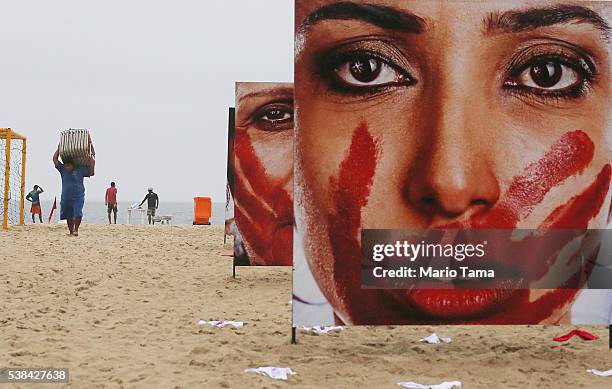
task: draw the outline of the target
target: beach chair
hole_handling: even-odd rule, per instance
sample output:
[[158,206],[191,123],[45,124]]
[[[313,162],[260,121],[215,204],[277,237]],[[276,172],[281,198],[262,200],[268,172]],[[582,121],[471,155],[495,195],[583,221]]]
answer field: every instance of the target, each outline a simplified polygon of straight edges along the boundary
[[163,224],[172,225],[172,218],[174,218],[170,215],[162,215],[158,216],[155,216],[153,219],[153,223],[158,223]]

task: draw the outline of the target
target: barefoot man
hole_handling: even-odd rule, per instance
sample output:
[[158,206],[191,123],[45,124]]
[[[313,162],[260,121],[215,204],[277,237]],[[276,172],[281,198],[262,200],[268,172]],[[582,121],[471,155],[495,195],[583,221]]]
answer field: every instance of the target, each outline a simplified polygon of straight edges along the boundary
[[60,206],[60,219],[67,221],[70,236],[78,236],[78,231],[83,215],[83,208],[85,196],[84,177],[93,177],[95,170],[95,161],[93,157],[89,157],[88,166],[75,166],[74,161],[69,158],[65,158],[61,163],[59,160],[59,146],[53,156],[53,162],[56,169],[60,172],[62,183],[62,192]]
[[25,199],[31,202],[31,209],[32,221],[35,225],[35,215],[38,215],[41,224],[43,223],[42,219],[42,215],[40,201],[40,194],[45,191],[39,185],[34,185],[33,191],[29,192]]

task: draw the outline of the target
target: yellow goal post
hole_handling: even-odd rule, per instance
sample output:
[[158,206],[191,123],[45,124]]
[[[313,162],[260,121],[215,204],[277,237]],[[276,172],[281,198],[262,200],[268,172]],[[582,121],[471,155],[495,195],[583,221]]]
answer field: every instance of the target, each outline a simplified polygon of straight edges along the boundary
[[23,136],[9,128],[0,128],[0,216],[2,224],[2,229],[6,231],[11,224],[15,224],[24,225],[24,220],[26,163],[26,153],[27,139]]

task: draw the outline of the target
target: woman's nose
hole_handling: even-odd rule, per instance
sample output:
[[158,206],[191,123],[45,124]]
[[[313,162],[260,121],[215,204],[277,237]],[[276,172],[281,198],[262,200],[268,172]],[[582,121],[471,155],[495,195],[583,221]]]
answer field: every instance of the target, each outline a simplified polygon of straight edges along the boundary
[[477,108],[467,99],[452,99],[450,95],[438,100],[437,108],[428,112],[422,130],[425,135],[418,158],[409,175],[406,188],[408,199],[414,207],[427,215],[434,224],[436,219],[448,220],[468,218],[477,211],[492,206],[499,198],[499,182],[493,171],[493,149],[483,135],[487,124],[486,113],[476,113]]

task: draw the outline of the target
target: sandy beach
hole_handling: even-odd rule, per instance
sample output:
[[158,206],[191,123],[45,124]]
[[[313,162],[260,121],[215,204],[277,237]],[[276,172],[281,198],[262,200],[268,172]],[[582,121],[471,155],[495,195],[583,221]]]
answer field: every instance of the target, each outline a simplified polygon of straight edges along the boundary
[[[223,246],[223,232],[221,227],[140,227],[83,225],[78,238],[67,236],[64,225],[14,227],[0,234],[0,367],[68,367],[72,380],[66,387],[77,388],[395,388],[398,381],[412,381],[431,384],[454,380],[461,380],[465,388],[603,388],[612,386],[612,379],[593,376],[584,370],[591,368],[606,370],[612,368],[612,353],[608,349],[608,330],[602,327],[582,327],[600,336],[599,340],[588,343],[575,338],[564,344],[550,340],[574,327],[532,326],[458,327],[353,327],[338,333],[318,336],[299,332],[297,345],[290,345],[290,326],[291,268],[238,268],[236,279],[232,279],[231,259],[220,254],[231,251],[230,245]],[[244,369],[258,366],[289,366],[298,373],[285,382],[245,373]],[[242,329],[197,327],[197,320],[244,320],[245,325]],[[449,345],[424,345],[417,341],[433,332],[454,338]],[[40,387],[26,384],[7,387]]]

